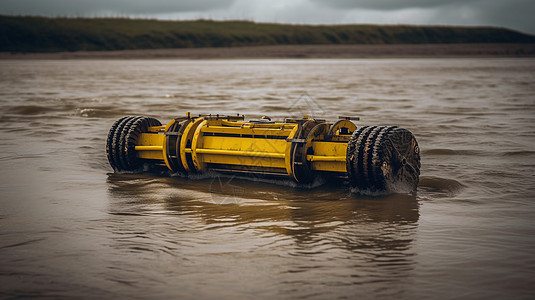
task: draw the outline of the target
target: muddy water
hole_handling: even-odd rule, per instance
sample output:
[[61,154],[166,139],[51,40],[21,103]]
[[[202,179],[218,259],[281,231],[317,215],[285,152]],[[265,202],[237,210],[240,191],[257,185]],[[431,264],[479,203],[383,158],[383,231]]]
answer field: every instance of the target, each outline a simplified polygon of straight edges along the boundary
[[[535,290],[535,59],[373,59],[365,60],[279,60],[177,61],[170,60],[136,61],[0,61],[0,297],[104,297],[225,299],[246,298],[423,298],[533,298]],[[109,126],[122,115],[150,115],[164,122],[187,113],[244,113],[249,119],[265,113],[275,119],[306,114],[335,120],[339,115],[360,116],[359,125],[400,125],[414,132],[422,150],[422,172],[417,194],[373,198],[351,194],[344,184],[319,183],[312,187],[299,187],[285,181],[265,182],[214,176],[194,179],[152,174],[113,174],[105,158],[104,145]]]

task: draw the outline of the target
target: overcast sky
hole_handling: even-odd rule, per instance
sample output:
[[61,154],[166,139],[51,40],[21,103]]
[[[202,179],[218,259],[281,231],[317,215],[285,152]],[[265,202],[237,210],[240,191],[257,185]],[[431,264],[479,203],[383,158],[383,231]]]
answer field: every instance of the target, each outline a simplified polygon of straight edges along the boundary
[[262,22],[272,22],[310,24],[370,23],[374,24],[428,24],[451,25],[487,25],[511,28],[528,33],[535,34],[535,0],[0,0],[0,14],[7,15],[83,16],[122,16],[167,19],[214,19],[218,20],[241,19]]

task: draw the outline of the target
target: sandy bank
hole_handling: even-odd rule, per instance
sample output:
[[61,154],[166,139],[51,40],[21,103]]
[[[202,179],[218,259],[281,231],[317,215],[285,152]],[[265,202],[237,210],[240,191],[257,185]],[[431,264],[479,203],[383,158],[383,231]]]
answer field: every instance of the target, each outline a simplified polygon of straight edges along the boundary
[[435,57],[439,58],[446,57],[535,57],[535,44],[432,44],[414,45],[289,45],[219,48],[188,48],[166,49],[130,50],[116,51],[89,51],[46,53],[0,53],[0,59],[158,59],[163,58],[190,59],[234,59],[245,58],[249,59],[260,58],[402,58]]

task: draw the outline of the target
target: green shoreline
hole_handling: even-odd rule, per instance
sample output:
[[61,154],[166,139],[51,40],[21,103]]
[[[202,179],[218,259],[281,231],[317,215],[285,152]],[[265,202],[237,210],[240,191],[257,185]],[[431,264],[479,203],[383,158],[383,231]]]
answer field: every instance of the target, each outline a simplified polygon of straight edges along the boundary
[[61,52],[74,53],[80,51],[105,51],[155,49],[199,49],[217,48],[222,49],[267,46],[288,46],[305,47],[322,45],[336,47],[348,45],[392,45],[396,46],[404,45],[497,44],[535,44],[535,36],[522,33],[505,28],[485,27],[421,26],[395,25],[301,25],[258,23],[243,21],[211,21],[207,20],[187,21],[171,21],[111,18],[60,18],[0,16],[0,52],[23,53],[40,53]]

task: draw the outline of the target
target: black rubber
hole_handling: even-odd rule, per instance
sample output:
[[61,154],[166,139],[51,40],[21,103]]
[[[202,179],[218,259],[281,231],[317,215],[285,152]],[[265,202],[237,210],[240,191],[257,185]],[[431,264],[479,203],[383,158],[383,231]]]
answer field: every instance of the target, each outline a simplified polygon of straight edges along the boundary
[[115,172],[138,171],[142,166],[142,160],[137,157],[135,151],[135,145],[140,134],[147,131],[148,127],[153,126],[160,126],[161,124],[158,120],[153,118],[140,116],[128,116],[117,120],[112,126],[109,132],[107,140],[106,151],[109,162]]
[[403,128],[379,126],[364,126],[355,131],[348,143],[346,162],[348,175],[352,188],[361,193],[408,193],[416,191],[418,184],[421,164],[418,144],[413,134],[409,131]]
[[106,151],[107,159],[114,170],[116,167],[115,161],[112,158],[112,146],[113,136],[118,126],[124,119],[128,118],[129,117],[124,117],[120,119],[114,122],[114,123],[111,127],[108,134],[106,144]]
[[118,147],[117,142],[118,140],[117,135],[121,132],[123,128],[125,123],[134,116],[126,116],[116,121],[112,126],[108,134],[107,140],[106,151],[109,162],[114,171],[119,171],[119,166],[117,158]]
[[367,126],[362,127],[358,128],[357,129],[352,135],[348,143],[348,147],[346,153],[347,153],[346,158],[346,170],[349,178],[351,179],[355,177],[353,166],[351,162],[353,161],[354,157],[356,154],[355,150],[356,146],[356,139],[359,137],[363,130],[367,128]]
[[350,178],[352,182],[352,186],[361,189],[366,189],[364,174],[364,158],[363,154],[365,149],[366,141],[370,133],[376,126],[368,127],[370,126],[363,126],[362,130],[357,137],[354,133],[350,142],[355,143],[353,153],[348,153],[346,157],[346,161],[347,163],[347,158],[351,156],[353,158],[350,165],[352,172],[352,178]]
[[118,148],[118,163],[120,167],[120,171],[132,171],[128,166],[128,164],[127,159],[125,154],[126,150],[126,140],[127,134],[130,132],[131,126],[143,117],[137,116],[127,121],[119,135]]
[[381,168],[377,168],[376,165],[382,166],[382,159],[385,159],[380,156],[382,152],[380,147],[383,147],[382,141],[384,141],[386,136],[388,136],[392,130],[393,130],[399,127],[395,126],[391,126],[385,127],[383,126],[377,137],[374,142],[373,146],[372,153],[370,168],[371,169],[370,178],[374,185],[382,187],[383,183],[382,176],[384,175]]

